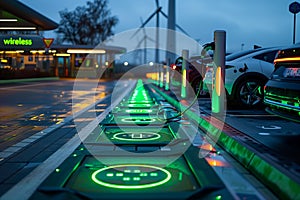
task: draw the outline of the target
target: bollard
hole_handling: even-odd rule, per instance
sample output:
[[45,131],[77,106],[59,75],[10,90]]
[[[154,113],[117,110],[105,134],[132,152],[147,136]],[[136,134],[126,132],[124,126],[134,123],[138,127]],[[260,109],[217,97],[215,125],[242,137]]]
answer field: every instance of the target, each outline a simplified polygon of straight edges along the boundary
[[159,64],[160,72],[160,87],[163,88],[164,82],[164,69],[162,64]]
[[189,51],[187,50],[182,50],[182,59],[183,57],[182,66],[182,77],[181,92],[181,96],[182,98],[186,98],[187,96],[187,74],[188,66],[187,62],[189,55]]
[[166,77],[165,86],[165,90],[168,91],[170,86],[170,70],[169,66],[165,65],[164,66],[165,70],[166,68]]
[[160,76],[159,67],[157,64],[155,64],[156,72],[157,70],[156,75],[156,85],[159,86],[159,80],[160,82],[159,74]]
[[213,82],[212,101],[212,112],[216,114],[221,114],[224,112],[225,104],[225,97],[226,95],[224,87],[225,77],[225,62],[226,42],[226,32],[221,30],[218,30],[214,32],[214,40],[215,46],[213,62],[214,60],[214,78]]

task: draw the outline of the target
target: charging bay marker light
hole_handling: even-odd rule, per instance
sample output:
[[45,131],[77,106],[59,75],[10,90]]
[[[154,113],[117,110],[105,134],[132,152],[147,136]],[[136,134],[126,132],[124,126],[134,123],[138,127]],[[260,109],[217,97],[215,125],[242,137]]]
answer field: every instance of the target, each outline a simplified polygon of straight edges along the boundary
[[161,135],[157,133],[151,132],[134,133],[128,132],[122,132],[114,134],[113,138],[118,140],[125,141],[151,141],[156,140],[162,137],[161,136]]
[[171,173],[167,170],[160,167],[150,165],[134,164],[125,164],[123,165],[117,165],[111,166],[104,168],[102,168],[94,172],[91,177],[94,182],[100,185],[111,188],[120,189],[140,189],[151,188],[159,186],[164,184],[171,179]]
[[140,123],[147,123],[154,122],[157,120],[154,118],[122,118],[121,121],[124,122]]

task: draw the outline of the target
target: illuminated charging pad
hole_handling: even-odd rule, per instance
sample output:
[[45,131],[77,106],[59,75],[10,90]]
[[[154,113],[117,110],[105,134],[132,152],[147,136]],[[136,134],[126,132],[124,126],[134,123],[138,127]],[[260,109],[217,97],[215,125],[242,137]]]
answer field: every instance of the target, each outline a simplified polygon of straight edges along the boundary
[[121,104],[120,107],[125,108],[130,108],[128,109],[133,108],[133,109],[136,108],[140,108],[140,109],[144,108],[148,109],[152,107],[156,107],[158,106],[152,103],[128,103],[126,104]]
[[122,141],[127,141],[131,142],[131,141],[135,142],[144,141],[152,141],[160,139],[162,133],[148,132],[119,132],[114,134],[112,139]]
[[123,127],[106,126],[94,130],[92,134],[87,138],[86,143],[111,144],[118,145],[144,145],[149,144],[157,146],[158,145],[166,145],[176,138],[171,132],[169,128],[165,127],[143,127],[142,130],[138,129],[135,127]]
[[155,114],[157,109],[152,109],[148,108],[150,109],[142,108],[138,109],[138,108],[133,109],[129,109],[123,108],[125,109],[121,109],[121,112],[124,112],[130,114]]
[[143,189],[148,188],[157,187],[166,183],[171,179],[171,174],[169,171],[157,166],[140,164],[124,164],[120,165],[114,165],[104,168],[99,169],[92,174],[92,180],[99,185],[111,188],[122,189]]
[[[78,167],[74,173],[67,182],[66,187],[69,188],[84,192],[91,192],[95,193],[110,192],[142,193],[145,192],[167,192],[192,191],[199,187],[190,170],[183,158],[180,158],[173,163],[166,167],[159,166],[159,163],[164,163],[164,158],[151,158],[135,157],[130,160],[132,162],[138,162],[126,164],[126,159],[119,157],[114,157],[115,163],[109,166],[104,165],[93,157],[86,157],[82,165]],[[108,160],[113,158],[102,158]]]
[[123,115],[113,114],[115,115],[107,116],[101,123],[101,124],[106,125],[116,125],[120,126],[126,125],[131,126],[129,125],[140,126],[161,126],[165,124],[165,120],[164,122],[162,117],[162,119],[158,118],[158,116],[154,115]]
[[128,100],[127,103],[130,104],[152,104],[155,103],[151,100]]
[[152,118],[148,117],[149,118],[138,116],[134,116],[136,117],[123,117],[119,120],[122,122],[127,123],[150,123],[158,121],[156,118]]
[[113,108],[112,114],[117,115],[126,115],[128,116],[141,115],[156,116],[158,111],[157,107],[145,108],[138,108],[140,107],[134,108],[123,107],[119,107],[114,109]]
[[[190,147],[184,154],[180,153],[168,152],[163,151],[155,156],[136,155],[129,158],[123,155],[114,154],[110,151],[100,151],[97,159],[81,146],[47,177],[30,198],[31,200],[74,199],[95,199],[134,200],[143,199],[147,200],[160,199],[172,200],[187,199],[234,199],[221,180],[205,160],[206,159],[198,159],[199,149],[195,147]],[[169,157],[172,161],[170,162],[166,161]]]

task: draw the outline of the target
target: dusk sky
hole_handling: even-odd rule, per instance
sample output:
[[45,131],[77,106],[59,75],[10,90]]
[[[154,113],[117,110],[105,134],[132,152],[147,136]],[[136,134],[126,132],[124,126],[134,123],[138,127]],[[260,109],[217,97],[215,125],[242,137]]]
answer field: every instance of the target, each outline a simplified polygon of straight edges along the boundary
[[[255,44],[262,46],[279,46],[292,44],[293,28],[293,16],[288,9],[290,3],[294,2],[294,0],[253,0],[249,1],[229,0],[176,0],[176,23],[182,27],[190,36],[201,44],[213,41],[213,34],[214,30],[225,30],[227,34],[227,49],[232,50],[241,50],[242,43],[245,49],[250,49]],[[114,30],[115,34],[132,29],[137,28],[141,25],[140,17],[145,20],[156,10],[156,5],[154,0],[108,0],[108,6],[111,10],[111,15],[115,15],[119,18],[119,22]],[[33,0],[20,0],[24,3],[57,23],[61,20],[58,12],[66,8],[70,11],[74,10],[78,6],[86,5],[86,0],[53,0],[49,1]],[[164,13],[168,13],[167,0],[160,0],[160,4],[163,8]],[[161,15],[160,19],[161,27],[166,28],[166,19]],[[56,37],[52,32],[47,32],[44,37]],[[155,26],[155,18],[146,26],[151,27]],[[300,41],[300,28],[296,36],[296,42]]]

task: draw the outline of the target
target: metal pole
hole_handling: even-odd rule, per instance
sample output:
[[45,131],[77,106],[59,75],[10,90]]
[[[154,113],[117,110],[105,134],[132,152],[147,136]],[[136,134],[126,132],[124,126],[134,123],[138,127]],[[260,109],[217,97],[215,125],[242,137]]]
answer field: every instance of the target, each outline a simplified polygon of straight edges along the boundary
[[294,12],[294,23],[293,36],[293,44],[295,44],[295,40],[296,30],[296,15]]
[[224,87],[225,77],[225,62],[226,42],[226,32],[221,30],[218,30],[214,32],[215,51],[214,52],[214,76],[212,96],[212,112],[218,114],[222,114],[224,110],[225,104],[225,96],[226,96]]
[[148,63],[147,62],[147,37],[144,37],[144,64]]
[[187,72],[188,66],[187,61],[189,57],[189,50],[182,50],[182,59],[183,57],[182,66],[182,77],[181,92],[181,96],[182,98],[186,98],[187,96]]
[[166,60],[168,65],[170,65],[175,59],[176,46],[175,31],[176,22],[175,9],[175,0],[169,0],[168,9],[168,18],[167,29],[168,27],[167,36],[167,45]]
[[159,12],[157,12],[156,25],[156,42],[155,57],[155,63],[158,63],[159,61]]

